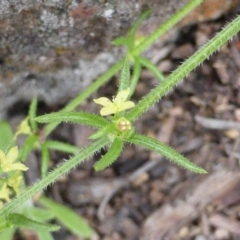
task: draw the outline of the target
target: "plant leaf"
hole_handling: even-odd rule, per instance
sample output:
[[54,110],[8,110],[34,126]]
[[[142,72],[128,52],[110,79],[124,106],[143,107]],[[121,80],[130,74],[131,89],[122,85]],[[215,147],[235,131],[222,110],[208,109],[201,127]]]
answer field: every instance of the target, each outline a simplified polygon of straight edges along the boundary
[[24,211],[23,214],[32,219],[36,221],[44,222],[45,221],[52,220],[54,217],[54,215],[51,210],[47,209],[40,208],[36,207],[31,207],[27,206],[29,207],[24,207]]
[[194,172],[203,174],[207,173],[205,170],[200,167],[199,167],[180,154],[172,148],[169,146],[154,139],[150,137],[139,134],[134,134],[128,139],[124,139],[125,141],[141,146],[145,148],[156,152],[162,155],[168,159],[189,170]]
[[48,149],[52,149],[57,151],[61,151],[62,152],[75,154],[79,152],[81,149],[78,147],[65,143],[57,141],[49,140],[48,140],[44,143],[45,145]]
[[98,130],[92,134],[89,138],[91,140],[96,140],[102,137],[106,136],[110,133],[113,133],[114,132],[116,128],[114,123],[111,123],[107,125]]
[[104,126],[109,123],[106,119],[98,115],[89,113],[81,112],[58,112],[56,113],[52,113],[37,117],[37,118],[34,119],[38,122],[43,123],[59,122],[57,123],[63,122],[67,122],[80,124],[96,128],[99,128]]
[[116,46],[121,46],[119,45],[124,46],[125,46],[129,48],[130,48],[132,43],[131,44],[132,39],[131,41],[128,37],[119,37],[110,42],[112,43],[112,44]]
[[44,177],[45,177],[48,171],[48,170],[50,159],[49,151],[45,145],[44,143],[41,147],[41,154],[42,158],[41,165],[41,176]]
[[31,102],[29,110],[29,120],[31,128],[32,131],[35,132],[36,132],[38,128],[37,124],[35,120],[37,108],[37,98],[33,98],[33,100]]
[[130,82],[130,91],[129,98],[131,98],[131,97],[135,91],[137,85],[141,74],[141,65],[137,56],[136,58],[135,56],[134,61],[133,74],[131,79]]
[[25,161],[26,160],[29,153],[35,148],[35,144],[37,143],[38,139],[39,138],[35,135],[30,135],[26,140],[21,149],[19,153],[19,158],[20,156],[21,161]]
[[160,82],[164,81],[165,79],[163,75],[159,70],[152,62],[147,59],[143,57],[139,56],[138,58],[141,64],[145,67],[157,77]]
[[130,71],[129,62],[127,58],[126,58],[123,65],[121,72],[119,83],[118,93],[128,88],[130,84],[129,79],[130,81]]
[[37,232],[37,234],[39,238],[39,240],[54,240],[53,235],[52,237],[51,233],[47,232]]
[[9,223],[10,221],[14,226],[19,227],[27,228],[32,230],[39,231],[45,231],[49,232],[50,231],[56,231],[60,229],[60,227],[56,225],[51,224],[47,224],[35,221],[31,219],[27,218],[23,215],[21,214],[13,213],[8,216]]
[[3,230],[4,231],[0,233],[0,239],[3,240],[9,240],[13,239],[13,236],[16,230],[17,229],[13,227],[11,228],[10,228]]
[[13,137],[14,135],[12,129],[10,125],[7,121],[0,121],[0,131],[1,135],[0,140],[0,149],[4,151],[4,152],[7,151],[8,148],[11,148],[12,144]]
[[106,154],[98,161],[94,164],[94,168],[96,171],[100,171],[111,165],[114,161],[116,161],[118,157],[121,153],[123,149],[123,142],[120,140],[116,138],[115,138],[111,146],[108,150]]
[[136,32],[144,20],[149,16],[151,11],[148,9],[149,10],[145,10],[140,16],[134,24],[130,29],[128,35],[130,39],[134,41],[134,37],[136,33]]
[[73,233],[80,236],[85,237],[89,237],[91,236],[93,231],[90,226],[86,223],[84,219],[70,209],[45,197],[41,197],[40,199],[40,203],[44,205],[46,207],[52,210],[58,220],[64,225]]

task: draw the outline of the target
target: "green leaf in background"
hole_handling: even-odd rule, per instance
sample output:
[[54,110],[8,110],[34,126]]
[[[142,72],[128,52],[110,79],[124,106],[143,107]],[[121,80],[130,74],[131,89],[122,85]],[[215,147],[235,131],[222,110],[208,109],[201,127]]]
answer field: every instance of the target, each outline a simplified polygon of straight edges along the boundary
[[65,143],[57,141],[49,140],[48,140],[43,144],[47,147],[46,148],[54,150],[63,152],[73,154],[77,154],[81,149],[78,147]]
[[164,75],[162,74],[156,65],[155,65],[149,60],[143,57],[139,56],[138,59],[143,66],[145,67],[157,77],[160,82],[164,81],[165,79]]
[[131,46],[132,40],[126,37],[121,37],[114,39],[111,43],[116,46],[121,46],[119,45],[125,46],[129,48],[131,48]]
[[38,142],[38,137],[35,135],[30,135],[26,140],[23,146],[20,151],[19,156],[22,161],[25,161],[26,160],[28,155],[35,147],[35,146]]
[[93,231],[90,226],[86,223],[86,221],[77,214],[70,209],[45,197],[41,197],[39,200],[41,204],[42,204],[46,207],[52,210],[58,220],[65,226],[73,233],[79,236],[85,237],[89,237],[91,236]]
[[129,98],[131,98],[131,97],[135,91],[137,85],[140,78],[141,72],[141,65],[139,60],[136,56],[136,58],[134,58],[134,61],[133,74],[130,81],[130,91]]
[[12,240],[13,238],[13,236],[16,230],[16,228],[12,227],[14,228],[9,228],[4,230],[4,231],[0,233],[0,239],[3,240]]
[[47,209],[40,208],[36,207],[29,207],[29,206],[24,208],[24,215],[36,221],[38,221],[42,222],[52,220],[54,217],[54,215],[51,210]]
[[0,134],[1,132],[0,141],[0,149],[4,151],[5,151],[13,145],[11,145],[13,138],[14,135],[12,129],[9,123],[5,121],[0,121]]
[[37,234],[39,238],[39,240],[54,240],[53,235],[52,237],[51,233],[47,232],[37,232]]
[[150,15],[151,11],[148,9],[149,10],[145,10],[136,21],[132,27],[130,29],[128,34],[129,38],[133,40],[134,42],[134,38],[137,31],[144,20]]
[[45,145],[43,144],[41,148],[41,154],[42,158],[41,163],[41,176],[44,177],[45,177],[48,171],[50,159],[50,156],[49,151]]
[[25,228],[37,231],[45,231],[49,232],[52,231],[56,231],[60,229],[60,227],[56,225],[51,224],[47,224],[35,221],[31,219],[27,218],[23,215],[21,214],[13,213],[9,215],[7,219],[11,223],[15,226],[18,227]]
[[31,128],[32,131],[35,132],[39,129],[38,128],[37,124],[35,120],[37,108],[37,98],[33,98],[33,100],[31,102],[29,110],[29,120]]

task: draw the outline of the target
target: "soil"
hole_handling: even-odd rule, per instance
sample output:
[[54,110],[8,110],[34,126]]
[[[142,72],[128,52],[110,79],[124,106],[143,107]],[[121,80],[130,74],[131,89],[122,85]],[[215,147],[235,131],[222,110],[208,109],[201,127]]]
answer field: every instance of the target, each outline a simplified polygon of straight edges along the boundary
[[[130,145],[126,145],[121,157],[109,168],[101,172],[94,172],[92,165],[98,159],[99,155],[81,165],[47,189],[46,195],[59,202],[71,208],[85,218],[96,232],[91,239],[114,240],[135,240],[142,239],[146,240],[161,239],[207,240],[240,239],[240,176],[239,172],[240,146],[239,126],[240,122],[240,43],[238,34],[229,42],[194,71],[180,84],[163,98],[138,120],[135,126],[137,131],[153,137],[170,145],[192,161],[209,172],[205,175],[199,175],[185,170],[154,153]],[[228,15],[211,21],[196,24],[182,28],[177,37],[166,42],[161,49],[156,48],[151,60],[155,62],[166,76],[204,43],[215,35],[228,22],[233,18],[233,12]],[[87,138],[91,133],[91,129],[75,125],[62,124],[52,133],[51,138],[74,144],[80,147],[86,146],[89,142]],[[132,101],[136,102],[158,84],[158,80],[154,76],[144,69]],[[116,93],[117,83],[117,76],[110,83],[103,87],[92,97],[87,100],[78,110],[85,110],[96,113],[100,110],[92,101],[93,97],[105,96],[110,97]],[[59,232],[54,233],[54,239],[61,240],[70,240],[83,239],[73,235],[62,227]],[[30,183],[39,177],[38,168],[33,162],[40,156],[33,153],[31,166],[35,169],[27,179]],[[69,156],[58,152],[51,152],[52,167]],[[39,114],[59,110],[62,106],[50,106],[40,103]],[[20,113],[13,108],[8,114],[12,122],[19,118]],[[218,120],[222,129],[215,129],[216,122],[212,125],[208,122],[204,125],[208,118]],[[112,197],[103,205],[103,199],[112,192]],[[165,56],[158,58],[158,52],[166,50]],[[27,104],[20,103],[21,108],[27,113]],[[135,171],[141,169],[141,173],[136,176],[131,179]],[[234,121],[234,127],[226,127],[230,121]],[[146,172],[142,168],[146,165],[150,167]],[[33,235],[28,236],[24,239],[35,239]]]

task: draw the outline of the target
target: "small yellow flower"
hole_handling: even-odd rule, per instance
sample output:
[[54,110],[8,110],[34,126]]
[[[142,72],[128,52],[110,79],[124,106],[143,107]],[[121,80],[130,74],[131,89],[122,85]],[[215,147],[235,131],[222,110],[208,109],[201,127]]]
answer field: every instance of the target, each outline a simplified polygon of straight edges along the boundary
[[32,134],[32,132],[28,122],[29,117],[26,117],[20,124],[18,127],[18,129],[16,133],[15,134],[14,138],[16,139],[19,134],[23,134],[28,135]]
[[113,101],[111,101],[107,98],[105,97],[97,98],[99,99],[94,99],[94,102],[103,106],[105,106],[100,110],[100,114],[103,116],[107,116],[108,115],[117,113],[131,108],[135,106],[135,104],[131,101],[126,101],[128,97],[130,92],[130,88],[127,88],[127,89],[120,91],[114,99],[113,97]]
[[0,152],[0,169],[4,172],[8,172],[14,170],[19,170],[26,171],[28,169],[24,164],[20,163],[13,163],[17,160],[18,154],[18,147],[17,146],[13,147],[12,147],[6,155],[1,149]]
[[20,191],[20,187],[22,182],[22,175],[21,177],[20,172],[15,173],[11,178],[9,178],[7,182],[8,186],[12,187],[14,190],[17,196],[18,194],[19,196]]

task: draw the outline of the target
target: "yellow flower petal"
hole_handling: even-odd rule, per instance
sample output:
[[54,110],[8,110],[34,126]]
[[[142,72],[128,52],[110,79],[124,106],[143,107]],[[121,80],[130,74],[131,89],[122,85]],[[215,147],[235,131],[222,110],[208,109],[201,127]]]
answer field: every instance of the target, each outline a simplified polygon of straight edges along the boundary
[[130,88],[128,88],[119,92],[114,100],[114,102],[119,103],[124,102],[128,97],[130,92]]
[[120,112],[134,107],[136,105],[131,101],[126,101],[128,102],[124,102],[121,106],[120,105],[118,111]]
[[109,106],[113,104],[109,99],[105,97],[100,97],[102,98],[94,99],[94,102],[101,105],[105,107]]
[[107,116],[108,115],[117,113],[133,107],[136,105],[132,102],[130,101],[124,102],[126,101],[128,97],[130,92],[130,88],[128,88],[126,89],[121,91],[117,94],[116,98],[113,99],[113,102],[112,102],[107,98],[103,97],[96,99],[94,99],[94,102],[103,106],[105,106],[100,110],[100,114],[103,116]]
[[19,170],[26,171],[28,169],[24,164],[20,163],[13,163],[17,160],[18,154],[18,147],[16,146],[14,147],[12,147],[6,155],[1,151],[0,152],[0,167],[3,172],[8,172],[14,170]]
[[15,163],[14,165],[13,163],[9,169],[9,171],[14,170],[18,170],[25,171],[29,169],[23,164],[21,163]]
[[105,116],[116,113],[117,111],[117,109],[114,105],[109,107],[104,107],[100,110],[100,114],[103,116]]
[[22,182],[22,175],[21,177],[20,172],[18,172],[15,174],[9,179],[8,180],[7,184],[13,188],[17,196],[18,194],[19,196],[20,190],[20,186]]
[[23,134],[27,135],[31,135],[32,133],[31,129],[29,125],[29,117],[26,117],[20,124],[18,127],[17,131],[14,136],[14,139],[16,139],[18,135]]
[[14,147],[12,147],[9,151],[6,156],[7,161],[10,163],[12,163],[16,161],[18,156],[18,147],[16,146]]

